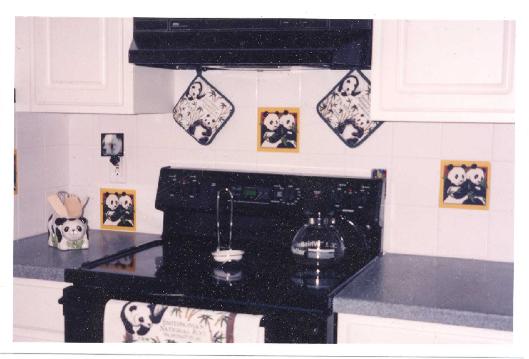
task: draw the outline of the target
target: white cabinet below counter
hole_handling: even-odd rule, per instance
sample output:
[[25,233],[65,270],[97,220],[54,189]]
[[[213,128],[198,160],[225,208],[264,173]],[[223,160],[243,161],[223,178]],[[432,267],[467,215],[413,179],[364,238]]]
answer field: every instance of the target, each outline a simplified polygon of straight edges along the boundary
[[22,278],[14,278],[13,291],[13,341],[52,342],[64,342],[64,321],[62,305],[57,302],[62,296],[64,288],[70,285],[70,283]]
[[145,113],[164,113],[171,112],[173,104],[173,72],[169,70],[141,67],[128,63],[128,51],[132,41],[133,25],[131,18],[69,18],[17,17],[15,24],[15,71],[16,111],[39,112],[87,113],[111,113],[122,114]]
[[514,122],[514,22],[509,21],[398,21],[375,20],[373,34],[372,91],[372,119],[387,121],[481,122]]
[[479,328],[413,321],[351,314],[338,314],[338,325],[337,340],[338,344],[356,343],[361,344],[512,344],[512,332]]

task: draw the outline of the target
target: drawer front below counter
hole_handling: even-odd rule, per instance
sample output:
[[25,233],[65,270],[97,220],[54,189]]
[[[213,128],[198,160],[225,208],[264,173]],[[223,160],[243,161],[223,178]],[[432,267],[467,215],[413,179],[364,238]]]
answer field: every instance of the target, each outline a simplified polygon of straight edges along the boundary
[[34,341],[43,342],[47,341],[58,342],[64,342],[64,320],[62,310],[62,306],[57,302],[62,296],[64,287],[71,285],[69,283],[20,278],[14,278],[13,295],[13,305],[14,309],[13,318],[14,323],[13,328],[13,341]]
[[477,328],[433,323],[422,322],[367,316],[348,314],[338,314],[338,329],[337,342],[340,344],[355,343],[372,344],[376,343],[393,344],[486,344],[508,344],[512,343],[512,332]]

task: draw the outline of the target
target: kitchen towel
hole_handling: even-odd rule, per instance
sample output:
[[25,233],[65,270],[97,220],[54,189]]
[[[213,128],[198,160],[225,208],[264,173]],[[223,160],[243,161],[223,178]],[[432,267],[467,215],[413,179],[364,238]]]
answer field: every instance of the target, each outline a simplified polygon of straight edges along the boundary
[[116,300],[109,300],[105,306],[103,336],[103,342],[130,342],[175,343],[179,342],[190,343],[264,343],[264,328],[259,326],[263,315],[252,315],[174,306],[169,306],[139,302],[132,302]]
[[197,76],[193,79],[184,93],[173,108],[173,117],[176,122],[180,126],[201,145],[209,145],[218,133],[231,117],[234,112],[234,105],[218,90],[201,75],[201,71],[197,71]]
[[371,84],[369,79],[370,71],[355,69],[346,74],[317,105],[317,111],[319,115],[324,121],[346,145],[353,148],[358,146],[364,142],[383,122],[379,121],[373,121],[370,116],[370,100]]

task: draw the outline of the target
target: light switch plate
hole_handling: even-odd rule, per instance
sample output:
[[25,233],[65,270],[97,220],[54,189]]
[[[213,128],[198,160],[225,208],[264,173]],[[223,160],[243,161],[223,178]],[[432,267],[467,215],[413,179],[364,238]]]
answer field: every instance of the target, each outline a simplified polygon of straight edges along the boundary
[[109,181],[112,183],[126,183],[126,161],[124,157],[121,157],[119,162],[116,167],[110,163],[109,164],[110,171],[109,176]]

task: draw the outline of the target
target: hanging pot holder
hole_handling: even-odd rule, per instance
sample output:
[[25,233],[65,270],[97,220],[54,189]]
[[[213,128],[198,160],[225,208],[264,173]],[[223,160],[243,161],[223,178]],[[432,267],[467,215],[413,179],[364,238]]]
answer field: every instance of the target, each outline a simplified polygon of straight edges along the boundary
[[173,118],[189,135],[202,145],[209,145],[218,133],[234,113],[234,106],[229,99],[228,99],[202,76],[199,70],[196,76],[176,104],[173,110]]
[[378,121],[372,121],[370,117],[370,81],[366,75],[358,69],[354,69],[347,74],[317,105],[317,111],[319,115],[341,140],[348,146],[352,148],[357,147],[367,139],[384,122]]

